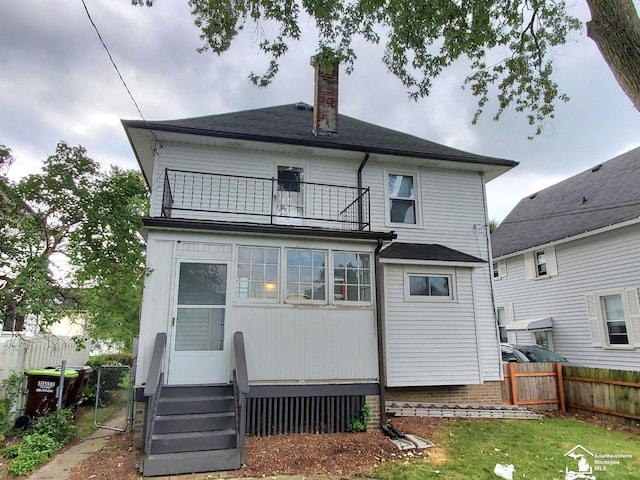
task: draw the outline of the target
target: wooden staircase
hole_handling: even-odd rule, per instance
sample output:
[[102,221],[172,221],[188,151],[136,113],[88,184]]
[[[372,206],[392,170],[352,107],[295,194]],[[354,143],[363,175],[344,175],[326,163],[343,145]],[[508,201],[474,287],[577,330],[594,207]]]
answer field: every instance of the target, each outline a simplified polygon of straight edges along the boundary
[[237,429],[239,425],[236,414],[236,404],[233,385],[208,385],[172,386],[166,385],[159,390],[155,410],[149,418],[151,422],[146,448],[146,454],[141,467],[144,477],[239,469],[242,463],[242,445],[239,445]]

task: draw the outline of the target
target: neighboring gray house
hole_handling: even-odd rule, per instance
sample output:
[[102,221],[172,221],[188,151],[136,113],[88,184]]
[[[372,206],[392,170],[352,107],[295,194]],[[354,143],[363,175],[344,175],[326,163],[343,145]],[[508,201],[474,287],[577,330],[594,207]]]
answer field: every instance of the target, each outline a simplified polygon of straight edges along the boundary
[[[500,403],[502,373],[491,293],[485,183],[514,167],[516,162],[468,153],[338,114],[337,69],[330,75],[316,74],[316,105],[294,104],[204,117],[166,121],[122,121],[151,193],[150,217],[145,218],[149,274],[145,279],[136,380],[140,400],[147,400],[145,476],[236,468],[241,460],[242,430],[256,435],[300,431],[319,433],[343,430],[368,403],[378,424],[384,417],[381,401],[406,398],[445,402]],[[249,390],[245,404],[236,388],[242,385],[241,351],[246,352]],[[244,348],[236,341],[235,332],[242,332]]]
[[640,148],[636,148],[555,185],[522,199],[492,234],[493,271],[495,298],[502,340],[514,343],[537,343],[551,348],[575,363],[604,368],[640,370]]

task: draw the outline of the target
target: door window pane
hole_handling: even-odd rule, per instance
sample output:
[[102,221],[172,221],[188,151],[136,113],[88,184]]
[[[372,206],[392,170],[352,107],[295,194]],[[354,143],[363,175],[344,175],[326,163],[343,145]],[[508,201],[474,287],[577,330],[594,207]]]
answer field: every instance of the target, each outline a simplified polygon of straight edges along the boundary
[[176,320],[175,343],[175,351],[219,351],[223,350],[224,337],[224,317],[225,312],[223,308],[178,308]]
[[180,267],[178,297],[178,305],[224,305],[226,302],[226,279],[227,269],[226,265],[220,264],[198,263],[181,263]]

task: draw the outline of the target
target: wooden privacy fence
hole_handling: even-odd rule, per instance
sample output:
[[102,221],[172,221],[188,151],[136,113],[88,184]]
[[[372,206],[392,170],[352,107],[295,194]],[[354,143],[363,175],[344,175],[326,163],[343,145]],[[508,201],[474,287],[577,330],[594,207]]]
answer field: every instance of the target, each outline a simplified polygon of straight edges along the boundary
[[616,416],[637,421],[640,420],[640,372],[636,371],[613,370],[572,366],[563,366],[564,376],[564,390],[568,408]]
[[517,363],[512,362],[504,364],[504,381],[502,385],[502,396],[503,404],[524,406],[537,409],[556,409],[565,410],[565,401],[563,385],[563,373],[561,364],[552,362],[536,363]]
[[628,419],[637,422],[640,418],[640,372],[571,366],[558,363],[509,363],[504,365],[504,381],[502,385],[502,394],[503,404],[524,406],[540,410],[557,409],[564,410],[568,408]]

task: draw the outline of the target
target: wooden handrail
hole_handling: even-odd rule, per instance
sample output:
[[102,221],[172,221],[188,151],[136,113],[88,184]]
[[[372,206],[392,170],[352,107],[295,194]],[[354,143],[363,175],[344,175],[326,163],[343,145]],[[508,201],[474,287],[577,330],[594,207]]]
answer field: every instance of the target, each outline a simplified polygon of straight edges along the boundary
[[235,367],[239,392],[246,395],[249,391],[249,383],[246,359],[245,349],[243,337],[243,333],[239,331],[234,333]]
[[144,390],[144,396],[152,396],[156,393],[158,384],[162,371],[162,365],[166,344],[167,335],[165,332],[161,332],[156,335],[155,343]]

